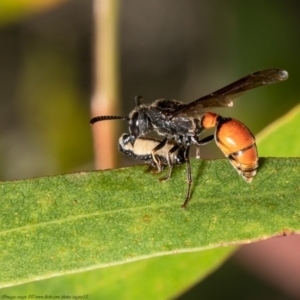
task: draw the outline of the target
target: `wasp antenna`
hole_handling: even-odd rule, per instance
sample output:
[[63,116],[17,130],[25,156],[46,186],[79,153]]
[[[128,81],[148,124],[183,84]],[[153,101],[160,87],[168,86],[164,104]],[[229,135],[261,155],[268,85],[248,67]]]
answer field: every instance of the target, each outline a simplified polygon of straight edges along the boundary
[[135,100],[136,106],[140,106],[141,103],[143,99],[143,97],[139,95],[137,95],[136,97],[135,95]]
[[90,120],[90,124],[93,124],[100,121],[111,120],[119,119],[128,121],[131,120],[127,117],[121,116],[99,116],[95,117]]

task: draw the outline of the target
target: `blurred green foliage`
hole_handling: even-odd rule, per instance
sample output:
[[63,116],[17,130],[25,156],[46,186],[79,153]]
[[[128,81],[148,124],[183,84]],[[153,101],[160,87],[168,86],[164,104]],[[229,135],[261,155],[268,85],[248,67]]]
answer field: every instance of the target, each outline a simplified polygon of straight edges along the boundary
[[14,22],[18,22],[19,20],[29,16],[36,13],[40,13],[44,10],[48,10],[70,0],[46,0],[42,1],[38,0],[0,0],[0,26],[6,26]]

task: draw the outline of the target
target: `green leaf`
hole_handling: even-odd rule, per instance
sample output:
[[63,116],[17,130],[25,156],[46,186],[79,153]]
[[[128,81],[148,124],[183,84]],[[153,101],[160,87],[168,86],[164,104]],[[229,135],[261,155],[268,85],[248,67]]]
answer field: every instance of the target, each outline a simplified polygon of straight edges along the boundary
[[89,296],[94,299],[169,299],[173,296],[178,295],[178,291],[186,290],[188,286],[193,284],[217,268],[230,253],[233,247],[222,247],[220,248],[198,252],[177,254],[150,258],[125,264],[110,267],[77,274],[73,274],[18,286],[11,288],[5,288],[1,290],[2,295],[16,295],[21,296],[34,294],[38,296],[50,295],[59,297],[56,299],[61,299],[60,295],[75,296]]
[[[46,278],[70,272],[77,272],[76,259],[79,253],[86,251],[82,258],[82,264],[86,263],[88,256],[95,259],[94,265],[80,269],[96,268],[101,263],[100,257],[102,241],[96,237],[113,229],[116,225],[101,227],[102,221],[106,213],[116,217],[122,211],[136,218],[139,208],[141,213],[148,207],[139,205],[141,200],[150,204],[149,211],[158,210],[158,214],[165,213],[166,220],[177,216],[172,210],[183,216],[195,216],[182,225],[175,220],[170,223],[185,235],[205,237],[204,224],[210,230],[208,240],[219,232],[219,245],[240,241],[232,241],[235,236],[252,234],[248,241],[266,238],[273,235],[299,232],[299,224],[293,228],[288,225],[298,218],[297,209],[299,195],[297,185],[298,159],[260,159],[262,166],[252,184],[248,185],[242,180],[226,161],[206,162],[193,164],[194,184],[194,193],[187,211],[182,211],[180,207],[183,200],[186,187],[184,166],[176,169],[173,177],[167,182],[158,182],[158,177],[144,172],[144,167],[137,167],[137,174],[129,169],[110,171],[89,174],[77,174],[23,181],[2,183],[0,191],[2,207],[0,249],[0,259],[4,272],[0,276],[1,286],[11,285],[36,279]],[[2,294],[15,295],[30,295],[33,291],[37,295],[54,295],[53,291],[68,295],[82,295],[89,294],[107,299],[130,299],[134,297],[148,299],[164,299],[174,296],[211,272],[233,251],[234,247],[223,247],[198,252],[156,257],[154,251],[148,254],[148,259],[87,272],[59,277],[11,288],[2,289]],[[258,147],[260,155],[289,156],[299,149],[296,129],[300,126],[299,106],[258,136]],[[107,201],[100,206],[102,185],[112,186],[115,197],[119,191],[114,186],[120,186],[118,172],[127,174],[122,193],[130,193],[129,180],[136,195],[135,201],[137,205],[131,208],[117,207],[121,200],[114,205]],[[149,224],[142,229],[138,226],[142,237],[144,230],[162,238],[168,234],[171,243],[170,227],[159,222],[158,229],[148,218]],[[86,235],[85,224],[97,216],[99,218],[90,234]],[[120,223],[120,227],[129,228],[132,223],[122,219],[116,219],[116,223]],[[151,188],[151,194],[144,193],[143,184],[148,181]],[[53,225],[59,227],[48,240],[47,234]],[[60,258],[65,261],[61,268],[55,269],[55,262]],[[117,240],[112,239],[110,247],[120,248]],[[71,221],[75,221],[73,235],[69,232]],[[160,204],[156,205],[151,196],[161,198]],[[88,187],[88,182],[93,179],[90,175],[95,179],[95,186]],[[122,240],[130,239],[132,235],[127,231]],[[100,245],[95,251],[80,248],[90,247]],[[231,242],[225,233],[232,232]],[[185,251],[178,246],[173,252]],[[186,248],[187,252],[196,249],[192,246]],[[102,181],[107,177],[113,177],[106,183]],[[34,234],[36,243],[30,242]],[[198,241],[200,248],[206,246]],[[76,265],[69,268],[65,265]],[[165,191],[159,191],[166,186]],[[252,213],[255,208],[256,216]],[[43,231],[43,235],[36,233]],[[283,151],[280,147],[286,147]]]
[[259,153],[261,156],[284,157],[300,157],[299,129],[300,127],[300,105],[298,105],[282,117],[264,129],[257,137],[258,144],[259,148]]
[[0,188],[2,214],[1,221],[0,259],[2,267],[0,278],[2,286],[6,286],[59,275],[113,265],[159,255],[202,250],[223,246],[248,242],[300,231],[300,159],[295,158],[285,159],[261,159],[260,171],[252,184],[246,184],[226,160],[204,161],[193,160],[194,187],[191,202],[186,210],[180,209],[186,190],[186,173],[185,166],[176,168],[171,179],[165,182],[159,182],[158,177],[146,172],[146,166],[138,166],[121,169],[67,175],[1,183]]

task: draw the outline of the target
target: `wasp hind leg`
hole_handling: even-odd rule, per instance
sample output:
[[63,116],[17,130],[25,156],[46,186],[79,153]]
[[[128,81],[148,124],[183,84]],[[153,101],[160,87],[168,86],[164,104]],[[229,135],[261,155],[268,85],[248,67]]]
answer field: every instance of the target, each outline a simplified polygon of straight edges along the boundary
[[214,139],[214,135],[210,135],[200,140],[198,140],[198,137],[192,137],[192,142],[196,144],[196,158],[199,159],[200,159],[201,155],[200,157],[200,146],[205,145],[212,141]]
[[184,155],[185,161],[187,165],[187,180],[188,186],[184,203],[182,204],[182,208],[186,208],[190,199],[191,195],[191,191],[192,179],[191,167],[189,157],[190,146],[187,146],[185,150]]

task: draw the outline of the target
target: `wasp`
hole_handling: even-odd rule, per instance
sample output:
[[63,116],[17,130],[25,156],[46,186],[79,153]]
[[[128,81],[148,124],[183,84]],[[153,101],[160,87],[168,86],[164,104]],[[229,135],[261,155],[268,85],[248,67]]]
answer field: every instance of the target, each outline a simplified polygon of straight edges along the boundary
[[[141,104],[142,96],[135,96],[136,107],[131,112],[128,117],[120,116],[98,116],[91,119],[89,123],[93,124],[99,121],[117,119],[126,120],[129,124],[129,139],[131,144],[134,145],[137,139],[144,136],[153,131],[164,138],[151,151],[153,161],[159,172],[163,167],[163,163],[161,158],[158,154],[159,150],[164,148],[169,141],[174,144],[168,152],[166,160],[171,161],[171,155],[180,148],[183,152],[184,159],[187,166],[188,189],[182,207],[186,208],[191,196],[191,187],[192,181],[191,168],[189,158],[189,153],[191,145],[196,145],[197,147],[211,140],[199,139],[204,130],[215,127],[214,138],[217,145],[229,160],[232,165],[244,179],[247,182],[251,182],[257,171],[258,165],[258,154],[254,136],[251,132],[244,124],[237,120],[230,118],[223,117],[209,110],[220,107],[233,107],[233,99],[242,93],[255,88],[283,81],[288,78],[288,72],[281,69],[267,69],[250,74],[212,93],[186,104],[176,100],[162,99],[157,100],[150,104]],[[171,176],[172,168],[170,168],[168,178]]]

